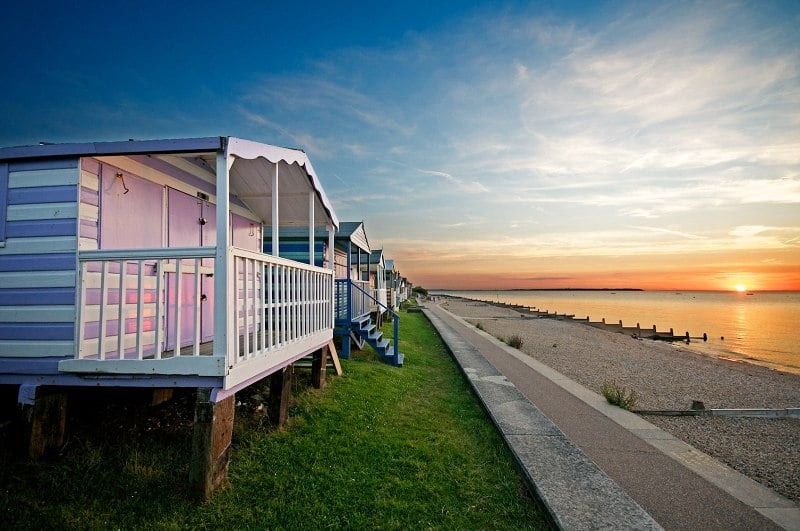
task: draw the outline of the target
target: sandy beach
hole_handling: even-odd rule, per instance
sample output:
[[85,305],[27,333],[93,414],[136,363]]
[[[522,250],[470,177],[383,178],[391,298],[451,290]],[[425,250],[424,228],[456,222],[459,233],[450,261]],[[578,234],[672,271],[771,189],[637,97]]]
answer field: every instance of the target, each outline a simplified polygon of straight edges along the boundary
[[[446,299],[442,307],[497,337],[504,338],[516,335],[522,339],[522,351],[599,394],[604,383],[613,382],[635,391],[638,396],[637,409],[670,410],[688,409],[694,400],[702,401],[706,408],[775,408],[800,407],[800,376],[749,364],[704,356],[673,344],[637,339],[627,335],[594,328],[580,323],[524,316],[512,309],[461,299]],[[777,492],[800,503],[800,419],[670,417],[646,416],[647,420]]]

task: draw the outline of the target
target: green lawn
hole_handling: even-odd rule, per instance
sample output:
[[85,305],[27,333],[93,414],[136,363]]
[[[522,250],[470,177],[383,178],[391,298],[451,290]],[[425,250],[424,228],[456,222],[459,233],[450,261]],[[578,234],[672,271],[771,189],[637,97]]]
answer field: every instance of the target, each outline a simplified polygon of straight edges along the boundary
[[12,456],[8,426],[0,430],[0,516],[6,527],[27,528],[287,528],[291,529],[342,528],[499,528],[516,529],[545,527],[533,502],[529,499],[512,458],[424,315],[403,312],[400,333],[405,366],[397,369],[381,363],[368,347],[343,364],[344,377],[329,376],[327,389],[320,391],[307,387],[306,372],[298,371],[288,427],[277,433],[266,424],[258,407],[266,390],[254,388],[239,394],[228,488],[205,504],[196,504],[188,497],[185,485],[191,441],[191,394],[178,394],[174,402],[154,408],[91,391],[70,402],[70,438],[58,459],[45,463],[30,463]]

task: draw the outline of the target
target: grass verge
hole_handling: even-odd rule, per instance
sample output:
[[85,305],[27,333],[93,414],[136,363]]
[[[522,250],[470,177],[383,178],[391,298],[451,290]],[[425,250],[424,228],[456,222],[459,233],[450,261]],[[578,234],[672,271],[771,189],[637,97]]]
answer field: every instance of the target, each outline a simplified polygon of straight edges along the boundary
[[405,354],[405,367],[398,369],[381,363],[368,348],[343,362],[345,376],[329,378],[329,387],[321,392],[307,387],[299,372],[288,428],[278,433],[265,424],[259,406],[266,389],[255,387],[238,395],[229,487],[216,495],[210,503],[198,505],[188,497],[185,487],[191,443],[191,396],[179,394],[173,402],[153,408],[140,404],[98,403],[98,392],[87,393],[83,404],[70,419],[69,442],[55,461],[33,463],[17,458],[9,449],[9,429],[0,429],[0,516],[10,528],[322,528],[541,528],[545,525],[528,495],[506,447],[478,404],[424,314],[402,313],[400,350]]

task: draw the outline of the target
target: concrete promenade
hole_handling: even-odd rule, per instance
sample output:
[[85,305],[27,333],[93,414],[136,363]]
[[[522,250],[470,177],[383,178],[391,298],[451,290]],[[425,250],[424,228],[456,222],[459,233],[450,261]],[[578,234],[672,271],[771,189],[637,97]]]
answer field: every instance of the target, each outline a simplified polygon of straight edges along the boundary
[[[546,508],[552,512],[557,526],[566,529],[626,529],[647,528],[684,529],[800,529],[800,507],[633,414],[608,404],[602,397],[472,326],[433,303],[424,311],[440,333],[499,429]],[[513,393],[520,393],[526,400],[518,400]]]

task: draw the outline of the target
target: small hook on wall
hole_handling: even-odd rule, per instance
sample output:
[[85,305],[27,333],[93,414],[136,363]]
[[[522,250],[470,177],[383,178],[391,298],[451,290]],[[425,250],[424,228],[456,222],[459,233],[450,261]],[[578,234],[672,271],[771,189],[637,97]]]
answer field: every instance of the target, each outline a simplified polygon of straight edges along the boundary
[[128,193],[129,191],[125,183],[123,173],[121,172],[116,172],[116,177],[120,179],[122,183],[122,186],[124,190],[123,195]]

